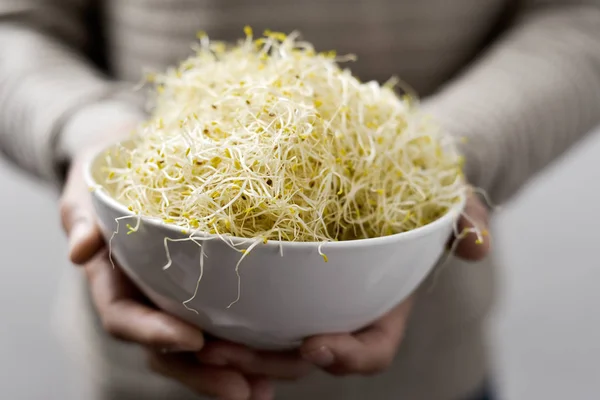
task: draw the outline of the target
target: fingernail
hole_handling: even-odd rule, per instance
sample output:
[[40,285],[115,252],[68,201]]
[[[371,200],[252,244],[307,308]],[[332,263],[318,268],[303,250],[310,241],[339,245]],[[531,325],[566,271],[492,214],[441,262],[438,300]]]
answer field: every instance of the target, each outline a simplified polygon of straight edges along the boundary
[[327,367],[332,365],[335,360],[334,355],[329,348],[323,346],[318,349],[308,352],[304,354],[304,358],[308,361],[320,367]]

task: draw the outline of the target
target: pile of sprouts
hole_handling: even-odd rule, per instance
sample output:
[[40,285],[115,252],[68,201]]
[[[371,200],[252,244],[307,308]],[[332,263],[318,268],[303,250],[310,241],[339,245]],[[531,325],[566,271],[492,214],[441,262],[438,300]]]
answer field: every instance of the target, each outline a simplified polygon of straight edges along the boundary
[[106,186],[113,197],[124,204],[135,215],[160,219],[187,232],[252,239],[320,243],[380,237],[412,230],[437,220],[459,202],[466,188],[462,172],[462,158],[455,150],[454,139],[444,134],[431,118],[420,110],[414,98],[396,93],[394,79],[383,85],[373,82],[363,83],[339,63],[354,60],[352,56],[338,56],[333,52],[318,53],[311,44],[300,40],[296,34],[287,35],[267,31],[257,39],[247,26],[246,37],[234,44],[213,41],[202,32],[193,55],[174,69],[147,76],[153,85],[150,118],[137,129],[130,144],[120,149],[118,159],[107,156]]

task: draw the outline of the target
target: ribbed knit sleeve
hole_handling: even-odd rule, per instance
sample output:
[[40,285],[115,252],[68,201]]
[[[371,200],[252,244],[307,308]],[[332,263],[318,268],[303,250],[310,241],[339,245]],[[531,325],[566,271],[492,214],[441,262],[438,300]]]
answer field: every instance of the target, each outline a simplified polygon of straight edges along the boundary
[[600,122],[600,1],[565,0],[532,7],[524,12],[513,27],[470,68],[424,103],[449,132],[468,138],[463,147],[467,162],[467,176],[475,186],[485,189],[496,203],[504,202],[517,192],[529,178],[556,158]]
[[56,159],[58,137],[64,124],[88,106],[110,99],[110,104],[122,111],[122,118],[126,119],[132,108],[129,101],[120,99],[122,89],[108,79],[85,58],[81,50],[87,39],[87,31],[80,17],[87,0],[38,1],[30,0],[0,0],[0,150],[23,169],[37,176],[50,180],[56,179],[58,173]]

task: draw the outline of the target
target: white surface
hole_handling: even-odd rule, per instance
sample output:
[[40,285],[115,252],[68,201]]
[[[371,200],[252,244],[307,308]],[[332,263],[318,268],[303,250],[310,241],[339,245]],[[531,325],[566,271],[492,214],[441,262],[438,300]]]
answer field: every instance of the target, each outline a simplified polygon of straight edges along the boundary
[[[254,241],[235,239],[236,251],[218,238],[201,242],[202,250],[196,241],[190,241],[187,234],[155,220],[142,219],[136,232],[131,234],[116,225],[116,219],[128,217],[118,225],[137,225],[136,217],[101,188],[92,192],[93,200],[106,241],[112,240],[112,251],[127,274],[155,305],[198,326],[214,336],[266,350],[272,350],[299,347],[303,338],[325,333],[352,332],[363,328],[387,313],[412,293],[426,277],[444,251],[454,224],[464,205],[464,201],[438,220],[424,227],[401,234],[366,240],[328,243],[320,248],[328,258],[328,263],[319,255],[319,243],[279,243],[274,241],[254,247]],[[106,149],[102,149],[86,173],[87,185],[92,188],[103,183]],[[243,261],[240,249],[251,249]],[[168,249],[169,259],[164,244],[165,238],[169,238]],[[350,299],[344,293],[353,293]],[[185,306],[197,311],[191,313]]]
[[[498,247],[505,259],[504,281],[505,297],[499,309],[494,331],[496,363],[504,400],[596,400],[600,391],[600,263],[597,254],[600,238],[597,227],[600,213],[600,132],[573,152],[555,168],[539,178],[511,207],[505,210],[498,224],[500,230]],[[77,372],[69,368],[49,332],[49,321],[52,301],[60,268],[66,268],[64,243],[58,227],[57,214],[51,197],[2,166],[0,180],[4,195],[0,200],[0,209],[4,210],[0,246],[3,256],[0,279],[0,398],[10,400],[82,400],[66,389],[77,381]]]
[[600,129],[581,144],[564,159],[541,176],[518,198],[513,206],[504,211],[498,225],[499,231],[498,244],[504,259],[504,301],[499,307],[494,333],[498,369],[506,399],[523,400],[590,400],[600,398],[600,260],[599,256],[600,242]]

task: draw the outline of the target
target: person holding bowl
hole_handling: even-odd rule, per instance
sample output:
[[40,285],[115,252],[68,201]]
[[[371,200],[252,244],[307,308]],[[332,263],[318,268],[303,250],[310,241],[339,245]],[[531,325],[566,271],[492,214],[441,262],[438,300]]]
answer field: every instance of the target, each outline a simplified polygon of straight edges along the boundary
[[[298,30],[319,48],[358,54],[359,62],[351,69],[364,80],[383,80],[394,74],[404,78],[423,98],[423,107],[434,115],[448,133],[468,139],[460,147],[466,158],[466,175],[472,185],[485,190],[496,205],[508,201],[532,177],[577,142],[600,121],[600,1],[592,0],[385,1],[292,1],[94,0],[0,0],[0,146],[4,154],[21,168],[53,185],[61,192],[60,213],[69,241],[70,261],[83,266],[83,274],[67,281],[59,325],[71,351],[88,367],[93,396],[99,399],[190,399],[207,397],[231,400],[357,399],[464,400],[492,398],[486,383],[490,378],[484,332],[485,320],[496,296],[495,259],[490,253],[490,237],[479,244],[470,236],[458,243],[457,255],[431,286],[428,279],[415,294],[371,326],[361,331],[307,338],[298,352],[282,353],[261,352],[206,336],[199,330],[153,307],[119,269],[112,270],[82,175],[83,165],[98,146],[121,139],[145,117],[143,95],[130,89],[140,80],[145,68],[164,69],[186,57],[194,33],[201,28],[220,40],[234,40],[243,25],[282,31]],[[468,198],[466,212],[472,221],[460,220],[459,226],[487,229],[490,211],[476,194]]]

